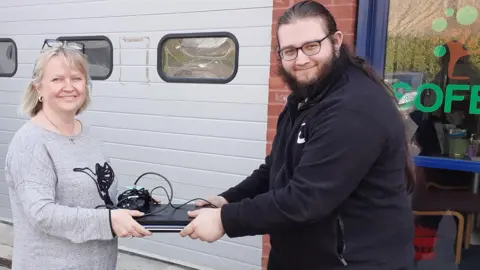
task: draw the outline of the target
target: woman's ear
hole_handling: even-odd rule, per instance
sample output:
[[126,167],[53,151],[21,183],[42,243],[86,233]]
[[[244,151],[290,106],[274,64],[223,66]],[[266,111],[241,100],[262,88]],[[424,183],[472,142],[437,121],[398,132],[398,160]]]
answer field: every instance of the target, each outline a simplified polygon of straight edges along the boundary
[[41,86],[39,82],[34,82],[33,85],[33,89],[39,93],[40,92],[40,88]]

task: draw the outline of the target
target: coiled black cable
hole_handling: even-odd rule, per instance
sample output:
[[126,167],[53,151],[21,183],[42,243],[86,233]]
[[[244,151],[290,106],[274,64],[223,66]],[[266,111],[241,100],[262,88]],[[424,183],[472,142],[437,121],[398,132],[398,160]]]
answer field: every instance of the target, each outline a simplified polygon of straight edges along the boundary
[[[147,175],[155,175],[163,179],[169,185],[170,191],[170,197],[165,187],[161,186],[158,186],[152,189],[149,195],[151,200],[153,200],[154,204],[159,204],[153,197],[153,192],[157,189],[162,189],[164,190],[168,200],[168,204],[164,207],[154,212],[144,213],[144,216],[153,215],[157,214],[163,211],[170,206],[175,209],[179,209],[183,207],[191,202],[199,200],[207,202],[207,204],[213,208],[218,208],[214,204],[205,199],[201,198],[197,198],[190,200],[179,206],[172,205],[173,195],[173,188],[170,182],[167,178],[160,174],[153,172],[146,172],[139,176],[134,183],[133,189],[135,189],[140,179]],[[131,196],[127,196],[127,197],[121,200],[115,205],[100,205],[95,208],[97,209],[103,207],[110,209],[124,209],[117,206],[127,199],[133,198]],[[129,190],[122,192],[123,194]],[[151,202],[146,202],[149,203]]]

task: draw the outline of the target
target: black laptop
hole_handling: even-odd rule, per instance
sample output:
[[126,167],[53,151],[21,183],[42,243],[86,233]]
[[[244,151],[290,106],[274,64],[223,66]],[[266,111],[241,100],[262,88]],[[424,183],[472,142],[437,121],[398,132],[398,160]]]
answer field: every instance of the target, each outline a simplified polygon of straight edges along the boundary
[[151,206],[151,212],[141,217],[136,217],[135,220],[146,229],[152,232],[179,232],[194,219],[188,216],[187,212],[203,208],[205,207],[198,207],[193,204],[187,204],[182,206],[181,204],[173,204],[174,208],[171,205],[160,204]]

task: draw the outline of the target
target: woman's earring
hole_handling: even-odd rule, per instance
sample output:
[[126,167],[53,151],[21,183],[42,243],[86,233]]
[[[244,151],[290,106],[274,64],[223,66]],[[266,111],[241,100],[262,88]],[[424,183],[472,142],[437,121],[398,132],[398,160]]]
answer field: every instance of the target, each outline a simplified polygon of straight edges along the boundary
[[38,102],[43,102],[43,96],[39,96],[38,100],[40,101]]

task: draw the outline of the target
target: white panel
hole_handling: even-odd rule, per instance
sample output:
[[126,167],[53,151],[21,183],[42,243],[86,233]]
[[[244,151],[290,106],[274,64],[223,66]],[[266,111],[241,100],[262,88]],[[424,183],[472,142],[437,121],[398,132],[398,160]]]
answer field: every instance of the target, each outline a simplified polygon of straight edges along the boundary
[[[210,256],[217,256],[231,261],[226,265],[245,264],[259,264],[259,262],[255,261],[256,253],[260,252],[259,248],[244,246],[231,242],[221,240],[215,243],[210,244],[199,241],[194,241],[188,238],[182,238],[177,234],[154,234],[153,236],[142,239],[144,243],[156,241],[170,245],[174,245],[180,247],[191,250],[200,251],[209,255]],[[215,269],[233,269],[229,267],[221,268],[219,267]],[[237,251],[242,247],[242,252]],[[193,264],[197,262],[192,260]],[[251,270],[255,268],[247,268]]]
[[0,220],[11,220],[12,218],[12,210],[11,212],[10,206],[6,207],[0,207]]
[[[166,260],[178,261],[179,256],[191,264],[198,265],[199,269],[232,270],[257,270],[261,269],[260,258],[253,261],[257,264],[248,264],[233,260],[227,257],[212,255],[213,251],[225,249],[225,245],[223,245],[219,242],[211,244],[206,242],[194,241],[188,238],[182,238],[177,235],[164,234],[160,234],[147,239],[133,239],[129,241],[120,238],[119,244],[123,246],[149,254],[154,251],[157,256]],[[234,254],[262,254],[259,248],[254,252],[244,252],[245,248],[237,244],[228,250]],[[174,244],[166,244],[172,236],[175,238]]]
[[245,176],[241,175],[216,172],[200,169],[187,168],[179,166],[159,165],[161,164],[143,162],[112,158],[113,167],[121,173],[128,175],[138,176],[146,172],[155,172],[161,174],[171,181],[174,181],[178,183],[192,184],[196,186],[201,185],[205,187],[217,188],[218,189],[225,190],[237,184],[245,178]]
[[139,99],[109,98],[98,97],[91,103],[91,111],[97,111],[156,115],[180,117],[213,119],[224,120],[231,120],[259,122],[266,121],[267,111],[267,107],[263,105],[251,104],[217,103],[170,101]]
[[[9,198],[8,192],[8,190],[6,194],[1,191],[0,192],[0,207],[1,207],[9,208],[10,206],[10,200]],[[3,181],[2,181],[2,182],[6,183]]]
[[[16,5],[18,7],[0,8],[0,22],[21,21],[28,21],[51,20],[81,18],[106,18],[112,16],[142,16],[156,14],[174,14],[210,11],[214,6],[216,10],[231,10],[249,8],[259,8],[272,7],[273,2],[269,0],[207,0],[209,4],[205,4],[206,0],[201,1],[197,0],[136,0],[133,6],[130,0],[114,1],[115,7],[114,13],[112,10],[112,1],[92,1],[84,3],[80,1],[70,1],[75,3],[63,3],[68,1],[57,0],[48,2],[61,2],[61,5],[53,5],[42,12],[38,12],[39,5],[24,6]],[[0,7],[8,5],[3,1]],[[25,2],[25,0],[15,2]]]
[[200,169],[225,173],[237,174],[241,175],[246,173],[251,172],[259,166],[262,161],[258,159],[230,157],[210,154],[189,152],[148,147],[143,147],[130,145],[106,143],[106,154],[113,158],[124,159],[143,162],[162,164],[172,166],[181,166],[187,168]]
[[[19,119],[5,118],[1,118],[0,116],[0,127],[2,127],[2,130],[5,131],[9,131],[16,132],[25,122],[25,120]],[[3,153],[1,152],[2,148],[2,145],[0,145],[0,153]],[[0,163],[0,164],[4,164],[2,163]]]
[[[160,132],[172,134],[179,134],[194,135],[224,138],[252,140],[260,141],[264,142],[266,135],[266,123],[244,122],[186,118],[176,118],[134,114],[99,112],[93,112],[89,111],[84,113],[81,117],[87,124],[104,127]],[[3,130],[16,131],[24,122],[26,118],[25,116],[20,117],[18,113],[18,105],[8,105],[0,104],[0,124]]]
[[213,29],[235,27],[235,28],[246,27],[271,26],[271,20],[264,20],[272,17],[272,8],[259,8],[255,9],[217,10],[206,12],[184,13],[171,14],[118,17],[78,19],[62,19],[60,23],[54,20],[15,22],[3,22],[0,31],[0,36],[17,35],[24,35],[33,33],[40,34],[54,34],[69,33],[69,35],[76,35],[88,33],[92,35],[106,33],[117,33],[119,29],[123,32],[162,31],[171,30],[204,29]]
[[87,3],[92,2],[96,2],[109,1],[107,0],[40,0],[42,1],[36,0],[3,0],[1,1],[0,2],[0,7],[19,7],[30,6],[34,6],[38,8],[38,6],[55,5],[72,2],[83,2]]
[[[9,144],[14,135],[14,132],[12,132],[4,131],[0,130],[0,144]],[[0,168],[0,170],[0,175],[2,172]],[[3,167],[3,164],[0,165]]]
[[[4,172],[3,170],[0,170],[0,172],[2,175],[0,177],[0,195],[9,195],[9,193],[7,184],[4,179],[5,179],[4,174],[3,176]],[[8,205],[6,204],[2,206],[0,202],[0,207],[5,207]]]
[[[26,119],[26,117],[20,114],[20,110],[19,105],[14,105],[2,104],[0,101],[0,122],[2,118],[11,118]],[[1,128],[4,129],[7,127],[5,126]],[[7,129],[10,130],[12,129]]]
[[[255,158],[260,159],[265,156],[264,142],[260,141],[240,140],[220,138],[218,137],[207,137],[195,135],[187,135],[134,130],[130,129],[125,129],[98,127],[94,127],[101,140],[105,142],[110,142],[118,144],[126,144],[150,147],[191,152],[205,153],[237,157]],[[132,141],[132,138],[141,138],[141,140]],[[0,140],[2,134],[0,131]]]
[[9,104],[13,105],[20,104],[21,100],[22,94],[21,92],[8,91],[4,91],[0,89],[0,98],[1,96],[0,103],[3,104]]

